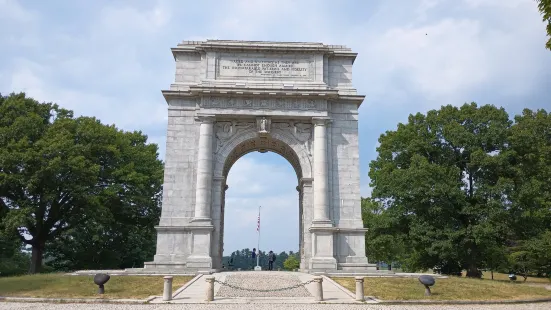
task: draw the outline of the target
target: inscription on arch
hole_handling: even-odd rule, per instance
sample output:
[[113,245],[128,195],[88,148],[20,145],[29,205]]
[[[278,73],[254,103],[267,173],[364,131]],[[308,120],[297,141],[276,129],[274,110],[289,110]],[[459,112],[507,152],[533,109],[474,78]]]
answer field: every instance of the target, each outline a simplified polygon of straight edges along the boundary
[[300,110],[323,111],[327,110],[327,100],[321,99],[282,98],[239,98],[219,96],[203,96],[199,104],[201,108],[232,109],[255,109],[278,110]]

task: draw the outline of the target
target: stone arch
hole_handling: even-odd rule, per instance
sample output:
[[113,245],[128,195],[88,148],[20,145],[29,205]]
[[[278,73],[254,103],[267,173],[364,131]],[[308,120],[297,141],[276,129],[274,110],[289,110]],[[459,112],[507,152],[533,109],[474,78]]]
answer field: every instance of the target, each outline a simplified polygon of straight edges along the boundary
[[312,177],[311,155],[307,146],[285,131],[280,129],[274,129],[268,137],[259,137],[255,128],[237,133],[217,151],[214,170],[214,177],[222,178],[226,178],[230,169],[237,160],[249,152],[258,151],[262,152],[271,151],[281,155],[292,165],[297,175],[298,180]]
[[[259,136],[256,128],[248,128],[237,132],[220,147],[214,156],[214,175],[212,212],[214,228],[214,236],[211,250],[213,259],[213,267],[220,268],[221,264],[224,242],[225,192],[227,188],[226,179],[231,168],[239,158],[251,152],[258,151],[262,152],[271,151],[284,157],[292,166],[297,176],[297,199],[299,210],[299,250],[301,254],[301,269],[305,266],[310,252],[308,239],[306,240],[308,224],[311,220],[309,211],[305,218],[305,209],[311,209],[312,197],[311,187],[312,169],[312,164],[309,144],[299,141],[289,129],[272,128],[270,134],[265,136]],[[308,254],[304,255],[306,245]]]

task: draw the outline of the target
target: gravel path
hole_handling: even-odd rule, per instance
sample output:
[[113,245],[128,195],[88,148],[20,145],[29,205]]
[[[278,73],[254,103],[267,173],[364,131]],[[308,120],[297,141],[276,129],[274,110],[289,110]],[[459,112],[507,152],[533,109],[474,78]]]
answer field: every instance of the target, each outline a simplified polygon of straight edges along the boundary
[[[236,274],[227,276],[224,282],[235,286],[250,289],[258,289],[263,290],[268,289],[272,290],[276,289],[289,287],[300,284],[301,282],[296,275],[276,275],[272,274],[268,277],[258,273],[250,273],[248,274]],[[243,290],[227,287],[229,286],[221,286],[216,295],[218,297],[310,297],[312,296],[304,286],[286,290],[266,292],[259,292]]]
[[[259,304],[220,304],[216,305],[210,304],[177,304],[155,305],[125,305],[103,304],[52,304],[30,303],[22,303],[0,302],[0,310],[14,310],[18,309],[33,310],[69,310],[73,309],[82,310],[93,310],[97,309],[114,310],[177,310],[181,309],[210,310],[259,310]],[[278,305],[272,304],[266,304],[260,305],[262,310],[282,309],[289,310],[373,310],[377,309],[384,310],[419,310],[423,309],[428,310],[451,310],[449,309],[475,310],[547,310],[551,308],[551,303],[537,303],[535,304],[495,305],[472,305],[450,306],[437,305],[425,306],[416,306],[412,305],[402,306],[367,305],[344,305],[334,304],[330,305],[300,304],[293,305],[289,304]]]

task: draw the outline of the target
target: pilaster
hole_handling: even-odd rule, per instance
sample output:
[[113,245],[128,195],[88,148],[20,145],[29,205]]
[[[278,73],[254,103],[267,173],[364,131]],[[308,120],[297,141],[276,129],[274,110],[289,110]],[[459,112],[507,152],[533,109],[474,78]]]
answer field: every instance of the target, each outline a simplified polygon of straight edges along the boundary
[[313,186],[314,192],[314,209],[313,226],[332,226],[332,223],[329,214],[328,186],[327,135],[327,127],[329,123],[329,118],[323,117],[317,117],[312,119],[314,126],[314,157],[313,172],[314,182]]
[[211,205],[213,168],[213,131],[215,117],[211,115],[198,115],[196,121],[200,122],[199,141],[198,149],[197,166],[196,197],[195,213],[193,221],[196,222],[211,222]]

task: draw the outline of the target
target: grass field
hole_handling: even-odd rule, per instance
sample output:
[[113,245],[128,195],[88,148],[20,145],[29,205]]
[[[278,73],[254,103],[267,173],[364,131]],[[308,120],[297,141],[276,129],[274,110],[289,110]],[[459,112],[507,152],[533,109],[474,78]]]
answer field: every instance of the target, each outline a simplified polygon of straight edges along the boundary
[[[386,300],[421,300],[425,299],[436,300],[506,300],[540,298],[551,298],[551,291],[545,289],[543,285],[535,287],[524,283],[511,283],[507,282],[475,279],[470,279],[455,277],[451,277],[447,279],[436,279],[436,284],[431,288],[432,296],[428,297],[424,297],[424,286],[420,284],[417,278],[364,278],[364,292],[366,296],[373,296],[379,299]],[[355,280],[352,278],[334,278],[334,280],[352,292],[355,293]]]
[[[162,295],[164,281],[162,276],[111,276],[111,278],[105,285],[105,294],[101,297],[97,294],[98,286],[93,283],[93,276],[70,276],[62,274],[40,274],[38,275],[30,275],[0,278],[0,296],[7,297],[35,297],[58,298],[122,298],[143,299],[154,295],[158,296]],[[173,292],[193,278],[181,276],[173,278]]]
[[[530,277],[530,276],[526,279],[526,283],[540,283],[551,284],[551,282],[549,278]],[[508,274],[506,274],[494,272],[494,280],[501,281],[505,281],[510,282],[510,279],[508,278]],[[492,273],[488,271],[484,271],[483,274],[483,279],[491,280],[492,279],[491,274]],[[520,275],[517,275],[517,279],[516,282],[524,282],[524,278]]]
[[[538,283],[551,284],[551,279],[543,277],[535,277],[529,276],[526,281],[526,283]],[[502,273],[494,272],[494,280],[499,281],[505,281],[510,282],[509,277],[508,279],[508,274]],[[483,271],[483,279],[491,280],[492,279],[490,271]],[[516,282],[524,282],[524,278],[518,274]],[[397,273],[406,272],[398,268],[393,268],[392,271]],[[418,272],[431,274],[434,271],[430,269],[425,271],[420,270]],[[464,270],[461,276],[465,277],[466,272]]]

